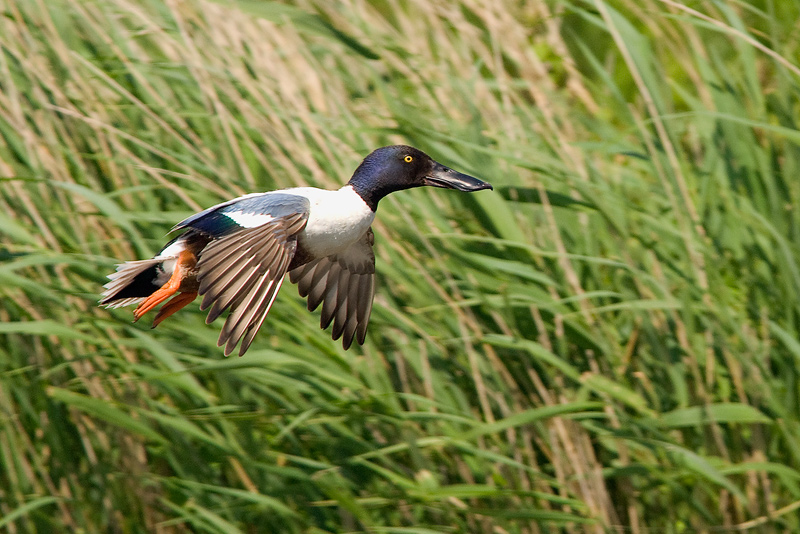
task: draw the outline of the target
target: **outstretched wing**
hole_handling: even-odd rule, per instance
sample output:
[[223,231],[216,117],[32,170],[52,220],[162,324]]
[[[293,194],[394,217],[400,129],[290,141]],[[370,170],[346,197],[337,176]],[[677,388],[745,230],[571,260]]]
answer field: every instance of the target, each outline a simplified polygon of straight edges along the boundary
[[325,329],[333,322],[332,337],[335,341],[341,337],[344,349],[348,349],[354,338],[363,345],[372,307],[374,292],[375,259],[373,251],[374,237],[371,227],[360,239],[341,253],[314,260],[290,271],[290,281],[297,284],[301,296],[308,297],[308,309],[313,312],[322,302],[321,328]]
[[269,193],[244,197],[238,202],[221,204],[216,210],[208,210],[200,217],[196,215],[180,223],[178,227],[189,227],[212,236],[211,242],[201,251],[197,265],[198,293],[203,296],[201,310],[211,307],[205,323],[210,323],[225,311],[230,310],[217,344],[225,345],[224,354],[230,355],[241,341],[238,355],[243,355],[249,347],[272,305],[296,250],[298,233],[304,228],[308,218],[309,204],[307,199],[294,195]]

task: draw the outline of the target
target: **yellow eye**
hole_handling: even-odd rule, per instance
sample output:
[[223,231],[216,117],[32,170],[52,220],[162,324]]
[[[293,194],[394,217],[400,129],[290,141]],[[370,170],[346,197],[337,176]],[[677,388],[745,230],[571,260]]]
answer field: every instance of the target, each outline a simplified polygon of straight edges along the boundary
[[404,161],[407,163],[409,163],[413,161],[413,157],[411,155],[407,155],[404,157]]

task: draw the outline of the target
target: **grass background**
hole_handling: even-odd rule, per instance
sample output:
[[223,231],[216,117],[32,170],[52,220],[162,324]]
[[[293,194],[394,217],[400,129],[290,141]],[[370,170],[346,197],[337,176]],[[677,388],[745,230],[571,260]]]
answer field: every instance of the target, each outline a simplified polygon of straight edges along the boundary
[[[393,0],[326,2],[159,0],[4,0],[0,4],[0,528],[8,532],[181,532],[572,533],[797,532],[800,528],[800,348],[799,181],[800,6],[782,1],[575,0],[526,2]],[[220,325],[204,326],[202,313],[192,306],[154,330],[131,322],[130,310],[103,311],[95,305],[105,277],[120,260],[148,257],[160,248],[171,225],[194,211],[240,194],[302,184],[338,188],[370,149],[396,141],[416,145],[444,163],[494,183],[496,192],[467,195],[432,189],[402,192],[383,201],[375,224],[378,292],[365,347],[342,352],[288,284],[246,357],[225,359],[215,345]]]

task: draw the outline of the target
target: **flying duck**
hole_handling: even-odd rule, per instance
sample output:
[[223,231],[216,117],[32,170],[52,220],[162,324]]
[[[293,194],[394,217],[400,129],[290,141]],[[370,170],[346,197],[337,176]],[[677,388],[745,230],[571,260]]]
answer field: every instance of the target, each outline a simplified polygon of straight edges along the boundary
[[313,311],[322,303],[321,328],[325,329],[333,322],[332,339],[342,339],[344,349],[348,349],[354,340],[363,345],[373,302],[375,263],[373,251],[374,236],[371,227],[379,201],[392,192],[422,186],[440,187],[469,192],[493,188],[490,184],[446,167],[411,146],[396,145],[376,149],[364,159],[345,186],[335,191],[303,187],[245,195],[211,207],[178,223],[170,231],[185,230],[153,258],[120,264],[105,285],[100,304],[112,308],[135,304],[134,321],[168,299],[155,316],[153,328],[201,295],[201,311],[210,308],[206,321],[207,325],[229,309],[218,342],[227,357],[240,342],[239,356],[246,352],[266,317],[288,271],[291,283],[297,283],[301,297],[308,297],[308,310]]

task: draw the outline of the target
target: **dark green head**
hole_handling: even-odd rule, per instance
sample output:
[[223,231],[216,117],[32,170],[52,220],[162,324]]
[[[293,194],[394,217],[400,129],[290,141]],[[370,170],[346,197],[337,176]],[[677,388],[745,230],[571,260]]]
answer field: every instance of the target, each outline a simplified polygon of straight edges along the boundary
[[437,162],[418,149],[404,145],[395,145],[380,148],[374,151],[363,160],[348,183],[365,201],[374,211],[381,198],[393,192],[414,187],[429,186],[445,188],[468,192],[493,188],[489,183],[451,169]]

